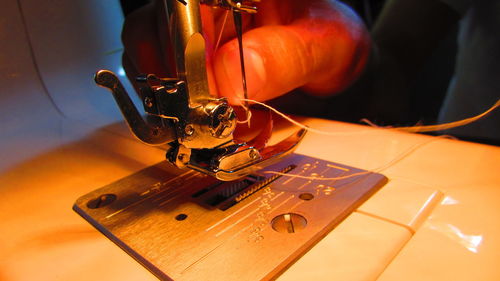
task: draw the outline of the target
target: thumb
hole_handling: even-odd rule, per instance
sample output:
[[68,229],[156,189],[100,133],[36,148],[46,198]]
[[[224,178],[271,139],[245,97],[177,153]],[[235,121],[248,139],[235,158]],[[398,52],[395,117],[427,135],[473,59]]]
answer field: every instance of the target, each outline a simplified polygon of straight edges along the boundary
[[[271,99],[297,88],[303,86],[313,94],[323,95],[342,90],[354,80],[362,70],[369,53],[369,42],[367,33],[361,25],[362,32],[350,30],[353,26],[346,26],[345,22],[334,22],[321,19],[305,19],[288,26],[278,25],[260,27],[249,31],[243,36],[245,65],[248,93],[248,98],[262,101]],[[240,60],[237,40],[235,39],[225,44],[216,54],[214,62],[214,71],[219,95],[227,97],[232,104],[240,104],[240,100],[243,96]]]

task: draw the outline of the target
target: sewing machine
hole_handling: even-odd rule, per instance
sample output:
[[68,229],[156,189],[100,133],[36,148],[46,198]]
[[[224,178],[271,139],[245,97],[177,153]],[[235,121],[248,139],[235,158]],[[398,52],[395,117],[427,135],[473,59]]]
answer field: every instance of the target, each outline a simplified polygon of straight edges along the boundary
[[[150,132],[150,140],[168,135],[168,143],[174,142],[176,148],[165,160],[165,154],[172,146],[148,146],[133,139],[121,120],[111,98],[82,77],[102,67],[117,72],[110,88],[119,89],[116,78],[121,77],[124,90],[133,91],[120,72],[119,54],[111,52],[118,44],[119,20],[108,15],[119,15],[116,5],[100,1],[78,2],[82,9],[66,9],[64,2],[51,15],[34,3],[20,1],[19,6],[8,2],[2,11],[12,24],[9,43],[2,46],[2,52],[15,68],[3,75],[1,86],[3,120],[1,192],[5,203],[0,206],[2,238],[0,274],[6,280],[33,279],[34,274],[41,280],[86,280],[93,278],[112,280],[157,280],[154,276],[68,209],[74,200],[84,194],[74,205],[78,213],[158,277],[177,280],[266,279],[291,280],[317,279],[362,280],[447,280],[496,280],[500,273],[495,264],[500,242],[497,238],[500,228],[494,223],[498,213],[498,199],[500,152],[496,147],[315,119],[299,119],[310,127],[349,133],[344,136],[332,137],[309,134],[280,122],[270,141],[275,145],[288,140],[287,145],[266,155],[265,146],[233,139],[234,120],[226,103],[206,96],[201,104],[217,117],[228,118],[222,130],[213,121],[207,122],[199,118],[181,120],[190,114],[155,112],[147,105],[159,102],[155,92],[139,101],[155,120],[125,114],[126,119],[144,120],[141,131],[132,122],[132,132]],[[185,91],[183,98],[193,98],[189,76],[163,80],[148,75],[141,81],[165,83],[163,90]],[[70,39],[90,33],[74,31],[77,27],[90,29],[98,40],[76,40],[72,47]],[[203,132],[216,142],[191,142],[196,133]],[[322,182],[287,176],[298,175],[339,179]],[[68,58],[78,58],[77,54],[86,54],[85,60],[67,65]],[[162,122],[160,115],[178,118],[182,122]],[[224,158],[236,156],[236,160],[225,165]],[[92,17],[84,18],[88,10],[93,10]],[[61,80],[72,84],[71,92]],[[168,134],[153,129],[173,130]],[[47,29],[35,28],[43,22]],[[228,145],[236,149],[216,149]],[[108,25],[109,35],[101,29]]]
[[[149,145],[167,145],[166,161],[83,196],[76,203],[73,209],[162,280],[188,280],[256,280],[273,279],[340,222],[358,206],[387,182],[387,178],[379,174],[303,155],[290,155],[304,137],[306,130],[301,129],[273,145],[266,145],[272,133],[273,118],[266,119],[262,130],[250,141],[237,140],[233,135],[237,122],[236,113],[224,98],[214,98],[209,94],[208,79],[205,60],[205,43],[202,32],[200,1],[169,1],[164,1],[170,31],[175,61],[176,77],[160,78],[153,74],[140,75],[137,79],[144,108],[149,118],[145,120],[140,114],[117,76],[109,70],[99,70],[95,76],[95,83],[110,90],[131,130],[138,139]],[[251,3],[229,1],[204,2],[203,4],[232,12],[240,46],[240,64],[244,66],[242,39],[241,13],[258,11]],[[246,95],[245,71],[242,66],[242,86]]]

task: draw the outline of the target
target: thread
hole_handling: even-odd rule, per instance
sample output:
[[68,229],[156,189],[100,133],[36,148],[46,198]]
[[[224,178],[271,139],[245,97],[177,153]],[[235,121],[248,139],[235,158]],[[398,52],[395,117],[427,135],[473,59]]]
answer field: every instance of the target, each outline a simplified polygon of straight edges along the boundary
[[268,174],[278,175],[281,176],[293,178],[297,178],[311,180],[321,180],[326,181],[341,180],[350,178],[354,177],[373,173],[375,171],[368,171],[356,173],[344,176],[334,177],[325,178],[325,177],[305,176],[294,174],[290,174],[272,171],[263,171],[263,173]]
[[[341,180],[379,172],[384,170],[405,158],[415,151],[419,148],[431,142],[444,138],[455,139],[454,137],[446,135],[442,135],[417,144],[404,151],[398,156],[387,163],[381,166],[371,170],[356,173],[344,176],[324,178],[325,177],[309,176],[305,176],[272,171],[262,171],[266,174],[272,174],[286,177],[325,181]],[[494,105],[481,114],[468,118],[452,122],[434,125],[424,125],[401,127],[384,128],[377,125],[366,119],[362,120],[370,126],[388,130],[395,130],[413,133],[422,132],[428,132],[444,130],[463,126],[474,122],[484,117],[500,106],[500,98]],[[352,135],[362,133],[366,133],[369,131],[343,132],[335,132],[325,131],[309,127],[291,118],[274,108],[264,103],[249,99],[242,99],[242,101],[249,102],[260,105],[270,110],[283,118],[293,124],[310,132],[324,135],[335,136],[339,136]],[[244,107],[246,111],[250,112],[247,107]],[[248,112],[246,117],[250,116]],[[248,117],[246,121],[249,122]]]
[[[405,158],[419,148],[429,143],[442,138],[455,139],[454,137],[445,135],[432,138],[424,142],[415,145],[406,150],[398,156],[387,163],[374,169],[366,171],[343,176],[326,178],[314,176],[306,176],[270,171],[263,171],[263,173],[268,174],[280,175],[280,176],[312,180],[328,181],[337,180],[341,180],[379,172],[384,170]],[[362,121],[373,127],[389,130],[395,130],[415,133],[418,132],[427,132],[444,130],[466,125],[476,121],[484,117],[500,106],[500,98],[494,105],[484,112],[478,115],[458,121],[435,125],[417,126],[385,128],[379,126],[366,119]],[[307,126],[287,116],[283,113],[272,107],[264,103],[249,99],[246,99],[247,102],[258,104],[272,111],[291,123],[308,131],[319,134],[333,136],[340,136],[351,135],[368,132],[369,131],[345,132],[333,132],[320,130],[313,128]]]
[[278,175],[286,177],[297,178],[311,180],[329,181],[340,180],[351,178],[359,176],[367,175],[380,172],[392,166],[398,162],[404,159],[420,148],[432,142],[445,138],[449,139],[453,139],[453,136],[444,135],[440,136],[437,136],[416,144],[399,154],[399,155],[388,162],[374,169],[343,176],[325,178],[327,177],[307,176],[271,171],[262,171],[266,174],[271,174]]
[[500,106],[500,98],[494,105],[484,112],[478,115],[468,118],[452,122],[442,124],[432,125],[416,126],[402,127],[394,128],[394,129],[402,131],[414,133],[419,132],[429,132],[445,130],[462,126],[472,123],[484,117]]
[[223,21],[222,26],[218,35],[218,37],[217,41],[215,45],[214,52],[213,51],[214,55],[218,49],[220,45],[221,41],[225,26],[226,25],[229,12],[229,10],[226,10],[225,12]]
[[248,106],[247,105],[249,104],[242,104],[240,105],[244,110],[246,115],[246,119],[241,121],[239,120],[237,120],[237,123],[240,124],[245,124],[245,122],[250,129],[251,123],[252,113]]
[[[421,132],[430,132],[444,130],[458,127],[466,125],[474,122],[484,117],[500,106],[500,98],[494,105],[484,112],[478,115],[468,118],[453,122],[434,125],[413,126],[401,127],[383,128],[378,126],[374,124],[369,121],[367,122],[369,125],[388,130],[394,130],[414,133]],[[367,131],[345,132],[333,132],[320,130],[313,128],[311,128],[289,117],[283,113],[272,107],[264,103],[249,99],[242,99],[243,101],[250,102],[260,105],[272,111],[291,123],[310,132],[325,135],[333,136],[352,135],[362,133],[367,133]]]
[[377,125],[369,120],[370,119],[364,118],[359,121],[365,123],[368,125],[372,127],[379,128],[384,128],[382,127],[378,125]]
[[[224,17],[222,22],[222,26],[218,34],[213,54],[215,54],[217,51],[220,45],[223,33],[228,19],[229,11],[230,10],[226,10],[224,13]],[[241,121],[237,120],[238,125],[239,124],[245,124],[245,122],[249,128],[251,124],[250,122],[252,117],[252,114],[249,108],[247,103],[243,103],[239,106],[243,107],[244,110],[246,114],[246,119]]]

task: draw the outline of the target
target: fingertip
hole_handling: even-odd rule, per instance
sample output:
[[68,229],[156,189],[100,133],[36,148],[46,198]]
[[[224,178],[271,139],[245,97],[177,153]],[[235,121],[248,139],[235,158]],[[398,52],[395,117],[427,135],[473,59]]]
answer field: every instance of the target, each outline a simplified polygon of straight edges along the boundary
[[[217,53],[214,65],[214,70],[220,96],[227,97],[230,103],[235,104],[241,104],[241,99],[244,98],[244,92],[241,63],[239,49],[237,42],[232,41],[224,45]],[[245,73],[248,98],[253,99],[258,98],[267,81],[267,72],[263,58],[259,52],[249,47],[245,47],[243,52],[244,56]]]

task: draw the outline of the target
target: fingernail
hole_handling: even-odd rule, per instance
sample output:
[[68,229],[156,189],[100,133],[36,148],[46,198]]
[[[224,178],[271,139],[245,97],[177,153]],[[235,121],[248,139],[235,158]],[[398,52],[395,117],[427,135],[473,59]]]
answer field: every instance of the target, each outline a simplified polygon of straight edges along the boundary
[[[248,96],[249,99],[253,99],[259,95],[259,93],[263,88],[267,78],[266,75],[267,75],[263,59],[255,50],[247,48],[244,51],[244,58]],[[238,49],[226,53],[223,60],[224,66],[230,76],[229,82],[234,93],[233,95],[239,99],[244,98],[242,78],[241,77],[241,69],[239,53]]]

